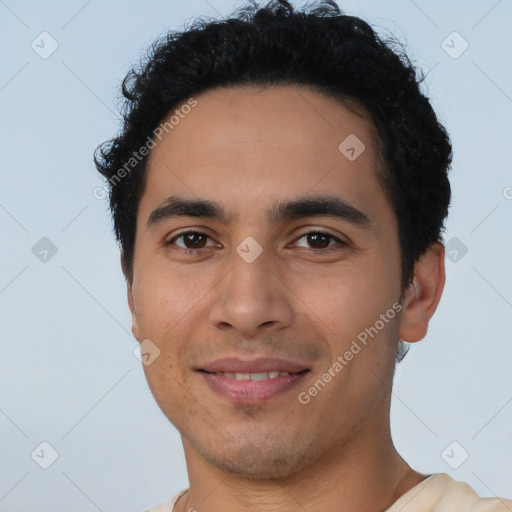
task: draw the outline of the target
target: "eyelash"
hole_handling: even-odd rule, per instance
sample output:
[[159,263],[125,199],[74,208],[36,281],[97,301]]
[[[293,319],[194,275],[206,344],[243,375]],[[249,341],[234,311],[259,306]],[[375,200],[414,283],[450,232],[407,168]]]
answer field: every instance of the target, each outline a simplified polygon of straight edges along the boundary
[[[329,246],[326,248],[317,249],[303,248],[309,252],[317,254],[321,253],[325,254],[344,247],[348,246],[348,243],[329,233],[318,230],[313,230],[302,234],[294,241],[297,241],[312,234],[323,235],[329,237],[330,241],[335,241],[341,247]],[[169,246],[174,245],[174,242],[179,239],[188,235],[193,234],[207,237],[211,239],[208,234],[195,230],[187,230],[177,235],[170,240],[164,243],[165,246]],[[192,253],[200,254],[204,250],[209,248],[205,247],[196,249],[183,248],[178,246],[178,249],[186,254],[194,254]]]

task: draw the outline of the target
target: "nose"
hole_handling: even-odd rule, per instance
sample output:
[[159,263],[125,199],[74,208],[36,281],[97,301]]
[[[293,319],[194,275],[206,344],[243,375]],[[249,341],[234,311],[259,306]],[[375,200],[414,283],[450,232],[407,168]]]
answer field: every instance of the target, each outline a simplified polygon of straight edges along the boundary
[[210,323],[219,329],[227,331],[236,329],[237,333],[247,339],[259,336],[264,332],[268,332],[284,328],[292,324],[294,313],[292,305],[293,293],[287,287],[284,280],[273,271],[263,252],[255,261],[249,263],[236,253],[233,254],[231,270],[216,288],[212,306],[210,310]]

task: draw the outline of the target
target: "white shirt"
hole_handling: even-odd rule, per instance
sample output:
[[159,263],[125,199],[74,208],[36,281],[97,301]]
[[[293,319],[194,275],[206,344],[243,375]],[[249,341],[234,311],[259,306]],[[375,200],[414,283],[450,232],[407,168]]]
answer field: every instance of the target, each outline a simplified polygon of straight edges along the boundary
[[[401,496],[386,512],[512,512],[512,501],[504,498],[480,498],[467,483],[454,480],[448,474],[440,473],[430,476]],[[145,512],[172,512],[175,504],[182,495],[189,491],[186,489],[156,506],[149,509]]]

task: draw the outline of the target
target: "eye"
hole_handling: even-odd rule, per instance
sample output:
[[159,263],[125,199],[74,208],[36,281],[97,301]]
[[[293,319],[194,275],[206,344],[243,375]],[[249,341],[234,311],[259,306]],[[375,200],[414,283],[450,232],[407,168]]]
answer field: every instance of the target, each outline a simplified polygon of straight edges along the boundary
[[[206,244],[207,240],[211,238],[204,233],[197,231],[188,231],[180,234],[176,236],[167,242],[166,241],[166,245],[176,245],[182,249],[187,251],[191,251],[203,249],[207,247],[211,247],[212,245],[208,246]],[[183,240],[183,246],[175,242],[179,240]],[[215,246],[215,243],[212,244]]]
[[306,247],[306,248],[315,252],[320,252],[320,250],[325,249],[331,250],[331,247],[336,246],[336,241],[339,245],[344,246],[349,245],[338,238],[328,233],[322,232],[312,231],[307,233],[306,233],[299,238],[297,242],[304,239],[306,244],[309,244],[310,247]]
[[[190,253],[204,249],[208,247],[217,247],[218,245],[206,234],[202,232],[193,230],[180,233],[164,244],[170,246],[174,245],[186,252]],[[295,244],[301,247],[300,241],[303,240],[306,245],[301,245],[306,249],[315,253],[332,251],[336,246],[347,246],[347,243],[328,233],[319,231],[312,231],[302,235],[296,240]],[[208,246],[208,240],[212,241]],[[176,242],[181,241],[181,243]]]

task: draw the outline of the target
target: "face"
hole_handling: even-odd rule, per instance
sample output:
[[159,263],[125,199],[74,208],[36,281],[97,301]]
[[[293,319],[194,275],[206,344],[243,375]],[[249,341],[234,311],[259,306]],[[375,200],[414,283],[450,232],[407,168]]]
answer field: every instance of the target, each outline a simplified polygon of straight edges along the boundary
[[[375,130],[369,118],[356,115],[334,99],[304,88],[283,86],[261,89],[231,88],[211,90],[196,97],[197,105],[156,144],[149,157],[146,187],[139,207],[132,283],[128,290],[134,337],[161,352],[144,370],[150,387],[159,407],[182,434],[188,463],[191,459],[231,473],[259,479],[283,477],[323,461],[361,440],[374,444],[387,428],[390,388],[402,313],[399,305],[401,273],[397,221],[376,176]],[[185,201],[200,201],[190,212]]]

